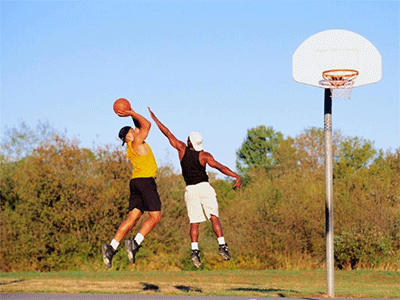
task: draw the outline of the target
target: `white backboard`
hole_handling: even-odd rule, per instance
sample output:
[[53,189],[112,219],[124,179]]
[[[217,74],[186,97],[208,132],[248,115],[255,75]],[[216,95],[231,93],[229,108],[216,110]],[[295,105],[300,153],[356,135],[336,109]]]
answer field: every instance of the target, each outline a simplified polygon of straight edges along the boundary
[[317,33],[306,40],[299,46],[293,55],[292,66],[292,72],[293,78],[296,82],[318,87],[325,88],[320,82],[322,79],[322,72],[327,70],[338,69],[351,69],[356,70],[360,73],[354,81],[353,87],[371,84],[379,81],[382,76],[382,60],[379,52],[372,43],[360,35],[350,31],[337,29],[333,29]]

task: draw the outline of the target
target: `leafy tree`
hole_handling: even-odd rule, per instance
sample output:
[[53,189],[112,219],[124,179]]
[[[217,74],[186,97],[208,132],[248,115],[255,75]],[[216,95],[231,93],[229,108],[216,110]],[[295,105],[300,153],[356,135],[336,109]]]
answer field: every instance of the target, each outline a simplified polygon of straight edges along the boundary
[[271,127],[266,127],[262,125],[255,128],[249,129],[246,137],[240,148],[236,153],[237,157],[236,164],[238,171],[243,174],[247,174],[251,169],[262,169],[269,170],[277,166],[278,163],[275,156],[276,151],[283,139],[283,133],[276,131]]
[[[299,151],[301,153],[301,157],[300,161],[302,168],[311,168],[317,170],[324,167],[325,156],[324,147],[324,128],[311,127],[306,129],[299,135],[295,138],[294,145]],[[342,135],[340,131],[334,131],[332,135],[332,142],[333,154],[335,155],[342,139]]]
[[373,159],[377,152],[373,147],[373,143],[368,140],[357,137],[347,137],[341,142],[336,156],[335,175],[338,176],[345,176],[367,166],[372,163]]
[[[56,133],[49,138],[46,134],[40,140],[40,130],[30,134],[39,138],[32,144],[25,134],[16,137],[15,144],[6,149],[29,149],[12,159],[8,156],[0,157],[0,260],[0,271],[65,270],[78,270],[103,269],[100,245],[109,242],[127,211],[131,168],[122,148],[100,147],[94,150],[80,148],[78,142],[66,139]],[[252,180],[240,190],[232,191],[232,182],[210,176],[210,182],[217,192],[222,221],[231,250],[235,254],[228,267],[234,269],[266,269],[323,268],[325,251],[323,149],[323,130],[312,127],[295,138],[276,140],[266,137],[258,143],[274,141],[278,144],[273,151],[264,153],[269,163],[265,167],[251,168]],[[335,261],[338,268],[354,268],[399,269],[400,238],[400,148],[394,153],[380,151],[376,158],[371,142],[357,138],[343,138],[340,133],[334,133],[333,141],[336,167],[334,196],[335,200]],[[175,174],[171,166],[159,166],[157,183],[163,206],[163,219],[146,241],[135,266],[129,265],[123,251],[119,251],[113,262],[115,269],[148,270],[174,270],[191,269],[190,253],[189,224],[183,197],[185,184],[180,174]],[[210,224],[205,222],[201,231],[201,245],[208,269],[226,268],[227,264],[221,264],[216,249],[215,237]],[[127,238],[134,237],[134,230]],[[17,132],[24,132],[24,128],[19,128]],[[278,134],[273,130],[270,137]]]
[[57,136],[60,138],[65,138],[65,135],[58,132],[47,122],[38,121],[36,128],[32,128],[22,121],[18,126],[10,128],[6,128],[5,135],[2,140],[0,146],[1,152],[4,158],[4,159],[13,160],[20,158],[32,153],[33,149],[37,148],[41,144],[50,142],[55,141],[54,137]]
[[304,167],[311,168],[317,168],[323,166],[324,158],[324,134],[323,129],[314,127],[306,129],[301,134],[296,137],[295,142],[295,147],[302,151],[303,155],[301,161]]
[[287,172],[290,170],[299,170],[301,167],[301,161],[304,156],[303,150],[296,147],[294,138],[289,137],[282,141],[279,145],[276,152],[275,158],[278,166],[279,166],[278,170],[278,174],[282,174]]

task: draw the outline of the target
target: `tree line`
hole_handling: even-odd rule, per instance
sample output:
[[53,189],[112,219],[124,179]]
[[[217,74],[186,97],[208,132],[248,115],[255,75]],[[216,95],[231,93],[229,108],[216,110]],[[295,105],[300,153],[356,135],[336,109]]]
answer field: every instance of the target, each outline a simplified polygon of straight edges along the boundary
[[[103,269],[100,246],[109,241],[127,212],[131,166],[121,147],[97,146],[92,149],[80,148],[78,140],[71,140],[42,122],[33,130],[23,123],[9,131],[1,143],[0,168],[0,242],[0,272]],[[288,137],[270,127],[262,125],[248,130],[242,145],[237,151],[237,170],[244,178],[244,187],[234,192],[230,178],[220,179],[210,172],[211,183],[217,192],[220,209],[220,216],[232,257],[232,261],[224,262],[220,260],[214,235],[208,222],[202,224],[200,239],[204,268],[212,270],[225,269],[304,269],[323,268],[325,261],[325,212],[323,130],[319,128],[308,128],[294,138]],[[375,149],[373,142],[357,137],[345,137],[339,132],[333,132],[334,161],[334,225],[335,267],[341,269],[400,269],[400,149],[384,151]],[[135,265],[129,265],[125,252],[120,250],[113,262],[114,269],[163,270],[187,270],[193,268],[190,259],[189,223],[183,198],[185,184],[181,175],[171,165],[159,165],[157,184],[163,205],[161,222],[144,242]]]

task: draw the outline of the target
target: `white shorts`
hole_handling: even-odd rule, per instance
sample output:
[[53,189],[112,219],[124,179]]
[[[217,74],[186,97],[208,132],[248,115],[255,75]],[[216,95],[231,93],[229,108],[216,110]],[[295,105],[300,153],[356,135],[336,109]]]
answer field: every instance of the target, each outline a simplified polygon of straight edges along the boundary
[[219,217],[218,204],[215,191],[211,185],[207,182],[202,182],[195,185],[190,185],[186,187],[184,195],[190,223],[198,223],[203,222],[210,219],[212,215]]

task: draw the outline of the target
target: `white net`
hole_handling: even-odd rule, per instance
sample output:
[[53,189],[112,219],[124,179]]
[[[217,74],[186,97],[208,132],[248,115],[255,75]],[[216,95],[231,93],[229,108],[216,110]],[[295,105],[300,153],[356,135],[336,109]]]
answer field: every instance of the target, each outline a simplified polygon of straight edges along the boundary
[[347,69],[343,69],[339,70],[329,70],[322,73],[324,79],[320,81],[320,85],[331,90],[332,99],[343,100],[350,100],[352,95],[352,90],[354,83],[354,79],[358,76],[358,71],[354,70]]
[[331,88],[331,94],[332,99],[339,100],[350,100],[352,95],[352,89],[351,87],[349,88]]

